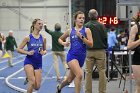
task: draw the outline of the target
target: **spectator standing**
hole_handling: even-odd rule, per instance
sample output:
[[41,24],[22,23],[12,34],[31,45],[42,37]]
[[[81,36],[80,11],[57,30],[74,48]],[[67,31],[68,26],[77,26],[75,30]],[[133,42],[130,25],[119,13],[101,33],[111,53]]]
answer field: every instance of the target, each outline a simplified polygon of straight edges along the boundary
[[93,40],[93,47],[87,47],[87,53],[85,67],[86,74],[85,74],[86,79],[85,84],[85,93],[92,93],[92,77],[93,69],[94,65],[96,65],[99,73],[99,93],[106,93],[106,73],[105,75],[106,67],[106,53],[105,49],[107,48],[107,35],[105,31],[105,26],[103,24],[99,23],[97,19],[98,15],[98,13],[95,9],[91,9],[88,14],[90,19],[91,20],[84,25],[88,28],[90,28],[94,42]]
[[8,64],[9,66],[13,66],[12,62],[13,54],[13,53],[15,49],[14,47],[18,48],[17,47],[17,44],[14,36],[13,35],[13,31],[11,30],[10,29],[8,37],[6,37],[6,41],[5,46],[6,50],[10,56],[8,59]]
[[67,63],[66,62],[66,57],[64,49],[64,46],[59,43],[58,40],[62,35],[63,33],[61,31],[61,25],[58,23],[56,23],[54,27],[55,31],[52,31],[48,29],[46,25],[43,27],[45,27],[45,31],[52,36],[52,51],[54,63],[54,66],[57,78],[57,81],[60,81],[60,77],[59,66],[58,62],[59,64],[58,60],[58,57],[60,57],[62,62],[64,66],[65,72],[68,67]]

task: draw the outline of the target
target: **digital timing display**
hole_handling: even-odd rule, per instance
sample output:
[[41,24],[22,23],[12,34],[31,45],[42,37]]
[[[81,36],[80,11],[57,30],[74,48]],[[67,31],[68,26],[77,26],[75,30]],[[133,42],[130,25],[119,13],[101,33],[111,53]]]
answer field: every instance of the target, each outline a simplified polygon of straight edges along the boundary
[[120,22],[119,21],[117,17],[108,17],[104,16],[102,17],[98,17],[98,21],[103,24],[107,24],[116,25]]

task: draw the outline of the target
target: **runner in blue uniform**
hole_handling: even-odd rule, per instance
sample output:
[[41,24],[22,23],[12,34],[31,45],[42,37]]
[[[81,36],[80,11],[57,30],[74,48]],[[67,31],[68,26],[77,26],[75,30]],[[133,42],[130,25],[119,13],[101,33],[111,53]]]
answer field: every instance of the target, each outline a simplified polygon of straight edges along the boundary
[[[83,12],[79,11],[78,10],[75,14],[74,19],[75,25],[72,29],[65,32],[59,39],[59,43],[67,47],[68,46],[70,45],[68,44],[71,44],[70,49],[67,55],[67,62],[70,69],[70,72],[67,78],[62,81],[57,87],[57,92],[55,93],[61,93],[61,89],[72,82],[75,78],[75,93],[80,93],[81,88],[81,84],[83,72],[81,67],[83,66],[85,60],[86,54],[86,46],[87,44],[90,48],[91,47],[93,46],[93,42],[91,33],[90,29],[86,28],[83,26],[85,18],[85,16]],[[67,37],[70,37],[70,42],[69,41],[65,41]]]
[[[43,37],[40,33],[41,30],[43,26],[43,24],[42,20],[38,19],[35,19],[32,23],[31,30],[31,34],[25,37],[21,44],[20,45],[17,49],[18,52],[22,54],[27,54],[27,55],[24,61],[24,69],[26,73],[26,75],[28,79],[28,84],[29,84],[28,86],[27,93],[32,93],[33,91],[33,89],[38,90],[40,88],[42,76],[42,55],[46,54],[46,38]],[[27,45],[28,50],[24,50],[25,45]]]

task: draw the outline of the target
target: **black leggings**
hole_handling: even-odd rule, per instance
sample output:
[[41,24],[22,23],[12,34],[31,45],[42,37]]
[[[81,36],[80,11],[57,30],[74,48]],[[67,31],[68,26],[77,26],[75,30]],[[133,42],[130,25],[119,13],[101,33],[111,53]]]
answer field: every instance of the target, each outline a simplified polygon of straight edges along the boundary
[[132,65],[140,65],[140,52],[139,51],[135,51],[132,59]]

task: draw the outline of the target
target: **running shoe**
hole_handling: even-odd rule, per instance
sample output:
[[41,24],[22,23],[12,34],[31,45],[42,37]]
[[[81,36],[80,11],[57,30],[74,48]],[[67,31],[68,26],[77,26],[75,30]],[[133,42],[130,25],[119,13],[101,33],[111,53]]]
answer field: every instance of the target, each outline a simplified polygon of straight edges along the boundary
[[61,89],[59,89],[60,84],[58,84],[57,87],[57,92],[55,93],[61,93]]
[[24,86],[25,85],[28,83],[28,79],[27,76],[24,82]]

